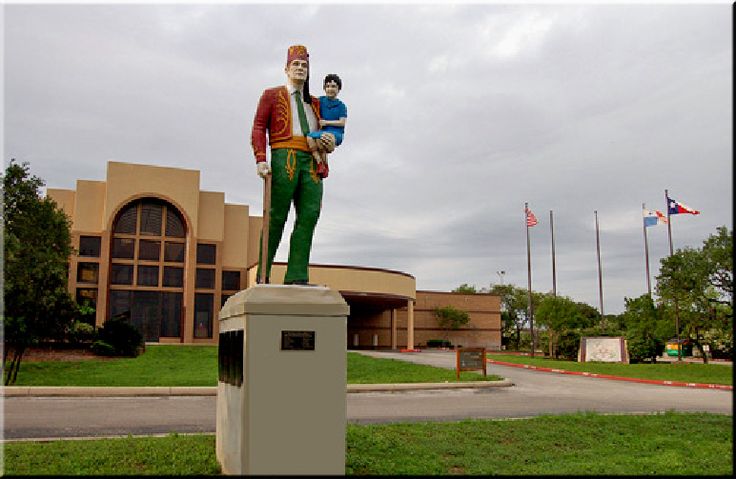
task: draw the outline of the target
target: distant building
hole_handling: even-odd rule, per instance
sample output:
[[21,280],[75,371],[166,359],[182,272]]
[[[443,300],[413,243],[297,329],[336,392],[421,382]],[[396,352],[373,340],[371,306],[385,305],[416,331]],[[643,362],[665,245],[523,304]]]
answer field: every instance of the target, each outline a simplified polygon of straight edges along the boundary
[[[70,258],[69,289],[79,302],[87,301],[96,308],[96,325],[100,326],[110,317],[121,315],[138,327],[147,342],[170,343],[217,343],[219,310],[229,296],[254,284],[262,217],[250,215],[249,206],[225,203],[223,192],[200,191],[200,171],[109,161],[105,181],[77,180],[76,190],[48,188],[47,195],[58,203],[72,220],[72,242],[78,253]],[[450,332],[449,338],[454,345],[479,346],[498,351],[501,343],[500,301],[497,296],[416,291],[416,280],[411,274],[383,269],[340,265],[310,265],[310,282],[325,285],[340,292],[350,306],[347,345],[351,348],[412,348],[424,345],[428,339],[442,339],[444,335],[432,313],[433,308],[452,305],[470,313],[471,321],[466,327]],[[274,263],[271,282],[281,284],[285,271],[285,263]]]

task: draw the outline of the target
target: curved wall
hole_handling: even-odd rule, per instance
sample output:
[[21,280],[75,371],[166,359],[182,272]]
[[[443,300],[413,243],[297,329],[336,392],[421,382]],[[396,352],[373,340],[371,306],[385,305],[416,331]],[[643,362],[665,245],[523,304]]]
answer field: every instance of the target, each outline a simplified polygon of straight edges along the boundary
[[[414,277],[406,273],[384,269],[353,266],[311,264],[309,268],[310,283],[324,285],[339,291],[362,293],[381,296],[386,295],[415,300],[416,296],[416,281]],[[286,264],[278,262],[273,265],[271,275],[273,284],[282,284],[286,269]],[[252,266],[248,271],[248,286],[255,284],[257,266]]]

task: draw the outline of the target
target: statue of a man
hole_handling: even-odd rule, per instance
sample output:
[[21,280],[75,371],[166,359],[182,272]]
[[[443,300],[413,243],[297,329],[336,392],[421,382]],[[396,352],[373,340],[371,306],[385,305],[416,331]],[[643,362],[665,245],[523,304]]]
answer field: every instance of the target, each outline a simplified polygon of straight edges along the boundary
[[[306,139],[308,133],[319,130],[319,99],[309,95],[309,57],[306,47],[294,44],[288,50],[285,71],[287,78],[286,85],[267,89],[261,95],[253,123],[251,141],[256,161],[257,173],[262,178],[272,174],[271,202],[268,241],[268,255],[265,274],[262,270],[263,265],[259,264],[257,276],[269,280],[272,263],[283,233],[284,226],[293,201],[295,209],[296,218],[290,241],[290,248],[284,284],[308,284],[308,267],[313,234],[320,213],[323,190],[322,179],[317,171],[317,163],[312,155]],[[329,133],[322,135],[318,141],[328,153],[335,149],[335,136]],[[271,151],[271,165],[267,164],[266,153],[267,136]]]

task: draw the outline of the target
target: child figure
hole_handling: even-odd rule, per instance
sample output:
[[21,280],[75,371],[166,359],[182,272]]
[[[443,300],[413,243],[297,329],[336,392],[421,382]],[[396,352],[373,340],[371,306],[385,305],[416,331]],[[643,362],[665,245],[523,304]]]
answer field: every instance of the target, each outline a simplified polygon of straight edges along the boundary
[[322,178],[326,178],[328,174],[327,153],[321,148],[315,139],[320,138],[323,133],[332,133],[335,137],[335,145],[338,146],[342,143],[347,114],[347,107],[341,100],[337,99],[337,95],[342,87],[342,82],[338,75],[334,74],[329,74],[324,78],[323,86],[326,96],[319,97],[320,103],[320,113],[321,119],[319,122],[322,129],[318,131],[308,133],[307,137],[307,141],[313,156],[317,162],[317,174]]

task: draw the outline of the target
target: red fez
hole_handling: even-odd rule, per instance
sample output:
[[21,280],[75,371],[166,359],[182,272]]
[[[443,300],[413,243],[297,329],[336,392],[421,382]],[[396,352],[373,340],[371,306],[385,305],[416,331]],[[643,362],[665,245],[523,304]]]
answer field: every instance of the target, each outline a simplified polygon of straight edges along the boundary
[[309,56],[306,47],[302,45],[293,45],[289,47],[287,57],[286,65],[288,66],[292,61],[297,59],[302,60],[309,61]]

